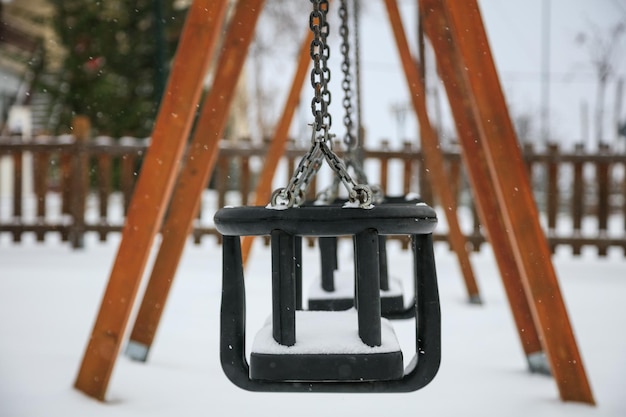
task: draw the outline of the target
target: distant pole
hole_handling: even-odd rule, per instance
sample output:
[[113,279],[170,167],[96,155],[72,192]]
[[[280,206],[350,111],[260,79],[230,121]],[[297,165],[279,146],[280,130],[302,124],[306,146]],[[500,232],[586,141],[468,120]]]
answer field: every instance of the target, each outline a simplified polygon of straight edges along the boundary
[[541,133],[543,144],[547,145],[550,140],[550,67],[551,21],[551,0],[543,0],[542,27],[542,73],[541,96],[542,105],[541,120]]
[[624,77],[619,77],[617,81],[616,88],[615,100],[614,115],[613,127],[614,137],[614,145],[618,146],[620,135],[620,124],[622,108],[622,104],[624,85]]
[[581,101],[581,112],[580,116],[581,120],[581,143],[586,146],[591,145],[589,142],[589,115],[588,104],[586,100]]

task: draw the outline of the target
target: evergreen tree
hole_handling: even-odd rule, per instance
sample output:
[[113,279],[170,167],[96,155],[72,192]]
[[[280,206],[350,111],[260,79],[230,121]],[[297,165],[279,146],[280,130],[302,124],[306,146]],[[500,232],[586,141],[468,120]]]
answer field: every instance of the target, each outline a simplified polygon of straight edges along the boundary
[[174,10],[171,1],[155,0],[53,0],[56,13],[55,28],[67,52],[62,67],[62,71],[54,85],[44,86],[54,97],[53,101],[59,113],[57,131],[70,125],[72,117],[77,114],[87,115],[98,133],[116,137],[127,135],[140,137],[149,135],[157,112],[163,83],[167,75],[162,63],[171,61],[184,19],[185,10]]

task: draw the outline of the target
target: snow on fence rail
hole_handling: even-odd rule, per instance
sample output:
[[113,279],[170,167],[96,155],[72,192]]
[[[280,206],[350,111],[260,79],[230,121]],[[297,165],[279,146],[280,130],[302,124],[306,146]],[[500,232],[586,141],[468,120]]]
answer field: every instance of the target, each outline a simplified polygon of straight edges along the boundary
[[[41,135],[25,142],[18,136],[0,137],[0,234],[10,234],[14,242],[20,242],[24,233],[34,233],[39,242],[49,233],[60,233],[62,240],[71,242],[74,247],[82,247],[85,233],[97,233],[101,240],[106,240],[109,233],[121,232],[125,214],[149,139],[97,137],[93,138],[74,129],[75,134],[56,137]],[[558,246],[570,246],[574,254],[579,254],[583,246],[596,247],[599,255],[604,256],[610,247],[621,247],[626,255],[626,155],[613,153],[607,146],[592,154],[579,147],[573,152],[563,152],[554,144],[544,152],[536,152],[526,145],[523,150],[546,235],[553,250]],[[222,140],[218,161],[202,199],[202,206],[191,234],[195,243],[210,235],[220,238],[212,223],[213,212],[224,205],[249,204],[267,146],[243,139],[236,141]],[[363,153],[365,168],[371,184],[379,184],[388,195],[403,195],[416,193],[437,208],[437,202],[424,171],[421,150],[408,142],[400,149],[392,149],[385,142],[377,149],[366,148]],[[444,152],[450,178],[450,186],[456,195],[463,228],[470,245],[477,251],[486,240],[472,203],[472,199],[458,150],[450,149]],[[277,186],[284,185],[308,147],[291,142],[275,180]],[[327,186],[331,177],[321,172],[311,184],[310,198]],[[447,240],[445,217],[440,215],[440,226],[434,238],[439,241]]]

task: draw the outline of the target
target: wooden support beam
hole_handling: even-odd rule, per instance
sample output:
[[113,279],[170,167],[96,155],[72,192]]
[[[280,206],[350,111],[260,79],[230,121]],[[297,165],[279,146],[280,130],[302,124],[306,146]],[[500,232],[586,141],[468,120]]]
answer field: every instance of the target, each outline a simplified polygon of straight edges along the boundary
[[[307,33],[300,47],[299,57],[296,69],[289,93],[285,102],[282,115],[277,125],[273,139],[267,151],[262,170],[255,190],[254,205],[258,206],[268,204],[270,200],[272,189],[272,181],[278,164],[285,151],[290,126],[300,98],[300,94],[311,62],[310,51],[310,45],[313,39],[313,33],[307,27]],[[242,253],[244,265],[247,263],[251,249],[254,237],[252,236],[244,236],[242,243]]]
[[195,0],[188,12],[169,80],[157,117],[151,140],[128,212],[119,248],[90,338],[75,383],[75,388],[94,398],[103,401],[124,334],[153,241],[160,227],[190,130],[204,79],[220,33],[228,0]]
[[543,350],[524,289],[519,271],[516,266],[513,249],[506,234],[503,216],[497,202],[493,197],[495,193],[495,187],[487,165],[484,151],[480,145],[480,131],[473,112],[473,102],[463,80],[463,67],[460,63],[446,25],[446,20],[439,0],[420,0],[420,7],[424,31],[430,41],[435,53],[439,75],[445,86],[461,146],[464,165],[469,178],[474,198],[482,224],[486,227],[488,239],[494,252],[522,346],[528,361],[530,370],[534,372],[547,372]]
[[133,359],[145,361],[152,343],[188,237],[199,209],[202,195],[216,162],[219,151],[219,144],[225,129],[232,102],[236,91],[236,86],[245,63],[249,47],[253,38],[257,22],[263,8],[264,0],[238,0],[226,33],[211,89],[203,101],[201,112],[176,185],[162,232],[162,239],[135,323],[126,352]]
[[528,176],[503,94],[478,5],[475,0],[456,1],[440,0],[443,6],[452,43],[457,46],[457,58],[473,103],[472,109],[480,130],[479,141],[484,153],[495,190],[495,197],[502,213],[506,230],[533,314],[562,400],[595,404],[594,400],[568,316],[551,259],[548,243],[539,222],[539,217]]
[[396,0],[384,0],[392,29],[411,96],[413,107],[419,122],[422,147],[425,157],[425,164],[433,190],[438,196],[445,213],[449,229],[450,243],[458,258],[470,302],[475,303],[481,303],[479,291],[469,258],[467,242],[461,230],[458,222],[456,201],[451,191],[449,178],[437,135],[431,124],[427,113],[426,96],[424,82],[420,74],[419,64],[412,57]]

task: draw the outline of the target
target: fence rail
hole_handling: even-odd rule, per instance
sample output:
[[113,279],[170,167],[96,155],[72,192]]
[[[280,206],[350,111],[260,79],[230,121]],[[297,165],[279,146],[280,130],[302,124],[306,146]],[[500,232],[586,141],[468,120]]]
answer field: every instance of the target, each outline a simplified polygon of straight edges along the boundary
[[[19,137],[0,137],[0,234],[11,234],[13,242],[19,242],[25,233],[34,233],[38,241],[43,241],[48,233],[60,233],[62,240],[71,242],[74,247],[82,247],[85,233],[94,232],[104,241],[110,233],[122,231],[125,214],[141,164],[142,158],[148,147],[148,140],[133,138],[88,137],[86,129],[75,128],[74,135],[54,137],[42,135],[26,142]],[[553,251],[560,246],[570,247],[574,254],[579,254],[584,246],[596,247],[599,255],[604,256],[611,247],[622,248],[626,256],[626,155],[612,153],[607,146],[592,154],[578,147],[572,152],[563,152],[554,144],[544,152],[536,152],[530,147],[524,147],[523,152],[548,240]],[[192,232],[193,240],[199,244],[206,236],[219,236],[212,224],[213,213],[224,205],[249,204],[267,146],[243,140],[222,142],[217,164],[202,200],[202,206]],[[389,195],[404,195],[416,193],[437,208],[437,204],[424,171],[421,151],[407,142],[401,149],[393,149],[384,143],[377,149],[364,149],[363,157],[370,183],[377,184]],[[450,186],[456,196],[464,232],[473,250],[478,250],[486,240],[474,209],[460,154],[457,150],[446,150],[444,154],[450,178]],[[292,143],[285,153],[276,183],[284,186],[306,148]],[[310,197],[328,185],[330,176],[325,179],[322,171],[311,185]],[[445,221],[440,215],[441,224],[434,238],[439,241],[447,240]]]

